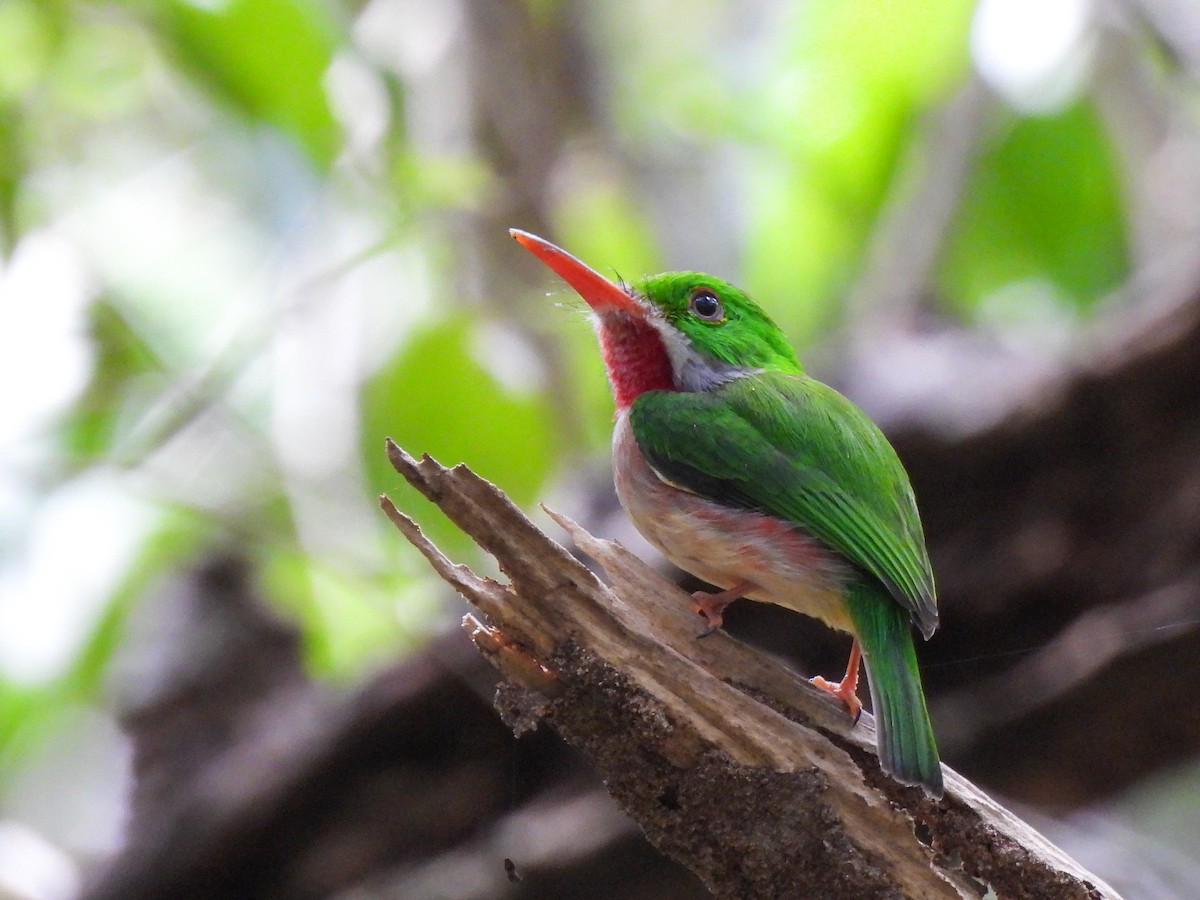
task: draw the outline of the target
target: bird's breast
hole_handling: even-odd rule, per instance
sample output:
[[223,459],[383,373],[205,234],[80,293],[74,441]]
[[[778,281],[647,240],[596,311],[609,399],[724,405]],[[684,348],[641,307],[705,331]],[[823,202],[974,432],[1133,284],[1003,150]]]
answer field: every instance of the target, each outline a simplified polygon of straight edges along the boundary
[[853,573],[839,555],[795,524],[763,513],[727,506],[698,495],[662,479],[646,461],[638,447],[625,410],[619,414],[614,431],[613,448],[614,479],[618,498],[636,527],[670,562],[702,579],[725,589],[745,580],[759,587],[746,595],[752,599],[769,602],[811,615],[842,631],[853,631],[844,601],[844,586]]

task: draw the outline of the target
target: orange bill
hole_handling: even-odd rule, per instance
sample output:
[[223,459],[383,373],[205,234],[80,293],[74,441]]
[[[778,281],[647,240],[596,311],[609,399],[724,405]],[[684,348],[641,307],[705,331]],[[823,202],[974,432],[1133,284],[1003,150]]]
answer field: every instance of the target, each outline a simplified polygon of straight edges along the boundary
[[566,251],[538,236],[518,229],[510,229],[510,234],[522,245],[563,279],[597,312],[618,310],[641,316],[645,313],[639,302],[616,284],[603,276]]

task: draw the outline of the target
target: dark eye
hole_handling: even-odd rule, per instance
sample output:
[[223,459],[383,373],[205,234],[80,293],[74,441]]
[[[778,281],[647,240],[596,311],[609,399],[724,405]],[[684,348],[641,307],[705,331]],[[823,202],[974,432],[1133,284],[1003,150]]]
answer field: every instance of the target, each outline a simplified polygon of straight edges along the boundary
[[699,318],[706,321],[721,321],[724,317],[724,311],[720,300],[710,289],[700,288],[693,291],[689,301],[689,309]]

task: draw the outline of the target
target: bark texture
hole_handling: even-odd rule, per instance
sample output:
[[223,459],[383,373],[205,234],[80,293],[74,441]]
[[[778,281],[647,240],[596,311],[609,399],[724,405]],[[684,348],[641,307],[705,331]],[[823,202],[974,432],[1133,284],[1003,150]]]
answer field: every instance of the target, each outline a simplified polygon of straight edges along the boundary
[[448,470],[428,457],[418,462],[392,443],[388,452],[397,470],[496,558],[509,583],[483,578],[451,562],[385,497],[382,502],[390,518],[438,572],[483,614],[464,620],[472,640],[519,691],[502,693],[505,718],[518,728],[533,717],[546,720],[596,766],[610,792],[661,850],[693,870],[718,897],[970,897],[989,884],[1004,897],[1113,897],[1111,890],[959,776],[949,772],[947,796],[938,802],[892,781],[878,769],[870,717],[854,727],[840,707],[793,672],[723,634],[698,643],[688,596],[618,545],[596,539],[567,518],[550,514],[611,579],[611,590],[573,556],[541,533],[502,493],[462,465]]

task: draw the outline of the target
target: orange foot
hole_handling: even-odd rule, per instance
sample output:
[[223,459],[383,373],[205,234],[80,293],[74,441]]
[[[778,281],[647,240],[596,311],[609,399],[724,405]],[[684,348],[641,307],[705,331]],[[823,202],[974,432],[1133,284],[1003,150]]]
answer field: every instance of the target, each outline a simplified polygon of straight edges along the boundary
[[740,581],[728,589],[715,593],[700,591],[695,592],[691,595],[696,602],[695,611],[704,618],[707,627],[696,637],[701,638],[709,636],[723,626],[723,611],[731,603],[756,587],[753,583],[746,581]]
[[809,680],[811,684],[834,695],[844,703],[856,724],[862,712],[862,705],[857,696],[858,677],[861,654],[858,642],[855,640],[852,646],[844,678],[839,683],[830,682],[819,675]]

